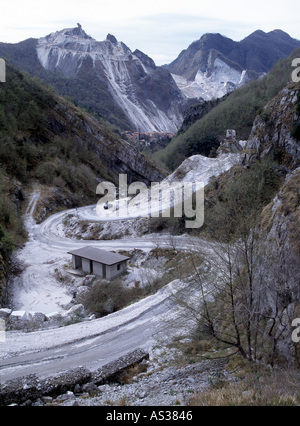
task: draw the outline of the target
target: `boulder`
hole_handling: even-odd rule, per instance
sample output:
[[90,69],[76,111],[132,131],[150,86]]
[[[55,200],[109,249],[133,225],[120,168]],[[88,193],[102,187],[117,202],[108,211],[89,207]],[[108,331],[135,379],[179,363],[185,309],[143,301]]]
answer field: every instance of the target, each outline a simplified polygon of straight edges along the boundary
[[226,137],[227,139],[231,139],[235,140],[236,138],[236,131],[232,129],[227,129],[226,133]]
[[84,286],[80,286],[76,291],[76,294],[75,301],[79,304],[83,303],[87,294],[91,291],[89,287]]
[[91,287],[92,287],[93,284],[96,278],[96,276],[94,275],[88,275],[85,277],[84,286]]
[[114,312],[115,307],[114,300],[113,302],[112,298],[109,298],[106,302],[103,307],[103,311],[104,310],[106,314],[110,314]]
[[29,313],[30,315],[32,320],[38,322],[43,322],[47,321],[47,318],[45,314],[41,312],[31,312]]
[[5,318],[9,317],[12,312],[12,310],[10,309],[5,308],[1,308],[0,311],[0,318]]
[[69,317],[71,318],[75,317],[84,318],[85,316],[85,310],[83,305],[81,304],[79,304],[72,307],[72,308],[62,314],[64,318],[65,317]]
[[13,320],[18,320],[25,321],[29,319],[28,316],[29,315],[27,311],[14,311],[10,314],[10,318]]
[[54,320],[52,321],[61,320],[62,316],[62,314],[58,312],[53,312],[49,314],[47,314],[47,317],[49,321]]

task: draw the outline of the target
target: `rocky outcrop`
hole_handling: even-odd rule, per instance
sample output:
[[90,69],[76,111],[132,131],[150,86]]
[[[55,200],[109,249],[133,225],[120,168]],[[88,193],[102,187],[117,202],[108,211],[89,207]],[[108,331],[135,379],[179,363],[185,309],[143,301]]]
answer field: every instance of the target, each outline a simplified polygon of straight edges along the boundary
[[220,143],[220,145],[217,151],[218,154],[228,154],[233,153],[235,154],[240,153],[243,149],[246,142],[244,141],[238,141],[236,138],[236,131],[233,129],[228,129],[226,132],[226,138],[223,139]]
[[[268,320],[266,326],[263,344],[268,347],[270,356],[292,363],[300,362],[295,351],[295,346],[292,341],[292,322],[300,312],[300,293],[299,289],[300,271],[300,233],[300,200],[299,196],[300,178],[300,142],[295,130],[299,123],[300,83],[290,83],[271,101],[267,104],[265,108],[260,110],[256,119],[249,139],[245,148],[241,163],[250,168],[253,161],[271,160],[273,167],[277,167],[279,172],[285,176],[277,194],[269,205],[265,207],[261,214],[260,222],[256,230],[258,247],[257,262],[262,275],[261,288],[262,293],[261,302],[263,314]],[[279,162],[279,167],[274,165]]]
[[268,319],[264,339],[264,344],[269,346],[271,355],[271,348],[276,346],[276,354],[277,358],[299,366],[300,361],[296,346],[292,340],[292,334],[293,330],[292,321],[300,315],[300,291],[299,287],[300,277],[300,201],[299,193],[300,183],[300,167],[287,176],[277,195],[262,213],[260,225],[258,229],[260,245],[259,252],[259,261],[262,273],[264,277],[263,284],[265,292],[262,302],[264,313]]
[[248,164],[255,159],[260,159],[268,157],[272,157],[278,161],[289,170],[293,170],[300,165],[300,141],[293,136],[293,130],[299,121],[299,115],[297,112],[297,104],[299,103],[300,83],[291,83],[286,87],[260,111],[254,123],[246,148],[245,163]]
[[87,145],[88,149],[97,154],[103,163],[109,170],[115,176],[122,173],[127,174],[129,182],[136,181],[142,181],[148,184],[152,181],[158,182],[163,178],[164,174],[157,166],[153,164],[142,154],[135,148],[127,142],[109,133],[99,122],[88,115],[79,113],[76,109],[62,101],[57,103],[49,114],[48,121],[48,128],[51,133],[48,137],[54,135],[75,139],[82,145]]
[[7,308],[0,308],[0,318],[5,320],[6,330],[23,330],[30,331],[43,328],[51,328],[60,327],[85,320],[94,319],[93,317],[87,317],[83,304],[76,304],[61,312],[55,312],[48,314],[41,312],[18,310],[14,310]]
[[65,393],[73,391],[86,384],[91,384],[101,385],[107,383],[124,370],[132,365],[140,362],[148,357],[148,353],[143,350],[139,349],[103,366],[103,367],[93,372],[83,367],[78,368],[64,373],[59,374],[55,377],[51,377],[40,379],[35,375],[25,377],[5,383],[0,383],[0,406],[4,406],[12,404],[19,405],[29,400],[35,400],[44,396],[58,396]]

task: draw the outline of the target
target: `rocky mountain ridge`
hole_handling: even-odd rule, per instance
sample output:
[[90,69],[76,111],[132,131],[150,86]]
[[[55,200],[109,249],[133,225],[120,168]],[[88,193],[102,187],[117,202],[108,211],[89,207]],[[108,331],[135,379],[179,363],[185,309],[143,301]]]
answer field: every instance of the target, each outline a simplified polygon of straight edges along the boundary
[[48,36],[38,40],[37,49],[37,55],[44,69],[52,71],[59,71],[66,77],[73,77],[79,74],[84,66],[91,67],[98,78],[105,81],[112,96],[128,117],[134,128],[143,131],[175,131],[182,119],[180,104],[185,100],[167,71],[156,67],[154,61],[146,55],[138,50],[132,52],[124,43],[120,42],[112,35],[108,34],[106,41],[98,42],[85,34],[80,26],[76,29],[58,31]]
[[[97,111],[106,118],[110,117],[110,121],[118,123],[126,130],[138,130],[147,132],[158,131],[173,132],[177,130],[182,120],[182,113],[187,102],[168,71],[155,65],[154,61],[138,49],[133,53],[124,43],[120,42],[112,35],[108,34],[106,40],[99,42],[86,34],[79,23],[77,28],[70,28],[55,32],[26,44],[27,49],[21,58],[16,58],[16,46],[11,46],[9,51],[14,54],[9,57],[18,66],[31,72],[36,73],[27,62],[29,55],[37,63],[41,77],[60,88],[59,93],[73,97],[81,105],[88,106]],[[0,49],[0,55],[5,55],[8,46],[2,45]],[[77,87],[80,80],[81,88]]]
[[194,42],[185,50],[181,52],[177,59],[166,67],[172,74],[177,85],[187,97],[194,97],[206,99],[219,98],[250,81],[258,79],[270,71],[271,67],[282,57],[286,57],[295,49],[300,46],[300,41],[293,39],[286,33],[280,30],[275,30],[268,33],[258,30],[238,43],[220,34],[205,34],[199,40]]
[[139,50],[132,51],[123,43],[117,40],[114,35],[108,34],[106,40],[98,41],[89,36],[78,23],[77,27],[60,30],[39,39],[29,39],[17,44],[0,43],[0,56],[6,59],[13,65],[34,75],[54,86],[61,95],[70,97],[76,104],[94,112],[122,130],[149,132],[155,131],[177,132],[183,120],[183,115],[187,108],[195,102],[195,98],[208,100],[221,97],[248,82],[256,79],[268,72],[273,64],[280,58],[288,56],[295,48],[300,46],[300,42],[291,38],[288,34],[278,30],[267,33],[258,30],[240,42],[236,42],[219,34],[206,34],[180,54],[178,58],[169,65],[158,68],[152,59]]

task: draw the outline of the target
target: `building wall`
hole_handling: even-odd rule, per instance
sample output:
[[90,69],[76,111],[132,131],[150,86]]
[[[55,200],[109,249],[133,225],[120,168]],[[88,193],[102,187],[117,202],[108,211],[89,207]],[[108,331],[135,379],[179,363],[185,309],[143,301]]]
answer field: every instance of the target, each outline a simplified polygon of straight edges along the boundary
[[[112,280],[117,278],[122,275],[127,271],[127,261],[125,261],[111,266],[107,266],[106,271],[106,275],[108,280]],[[118,267],[119,264],[119,269]]]
[[[98,262],[88,260],[77,256],[72,256],[73,269],[82,269],[82,271],[88,274],[93,274],[105,279],[109,280],[113,280],[126,273],[127,269],[127,261],[124,261],[117,264],[111,266],[107,266],[102,264]],[[90,267],[92,263],[92,268]]]
[[74,256],[73,254],[72,259],[72,265],[74,270],[79,269],[83,268],[82,267],[82,261],[81,257],[77,256]]
[[97,262],[93,262],[93,269],[94,269],[93,273],[98,276],[102,277],[104,276],[103,273],[103,266],[105,265],[101,265],[103,264]]
[[90,264],[90,260],[82,258],[82,270],[86,273],[90,274],[91,272]]

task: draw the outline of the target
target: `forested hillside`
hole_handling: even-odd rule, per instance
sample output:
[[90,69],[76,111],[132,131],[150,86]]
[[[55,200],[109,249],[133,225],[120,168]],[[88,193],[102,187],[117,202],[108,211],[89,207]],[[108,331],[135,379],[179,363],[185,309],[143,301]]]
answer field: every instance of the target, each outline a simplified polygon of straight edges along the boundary
[[[37,183],[42,186],[43,191],[41,220],[50,213],[64,208],[96,203],[99,198],[96,193],[97,184],[101,181],[117,182],[119,173],[127,173],[129,180],[141,180],[148,183],[152,180],[159,181],[162,176],[162,172],[131,146],[109,130],[106,123],[97,120],[59,96],[52,89],[46,88],[39,80],[29,77],[8,65],[6,83],[0,83],[0,280],[4,280],[8,261],[14,247],[25,240],[26,236],[23,230],[21,217],[22,209],[28,188]],[[2,296],[0,291],[0,302]]]

